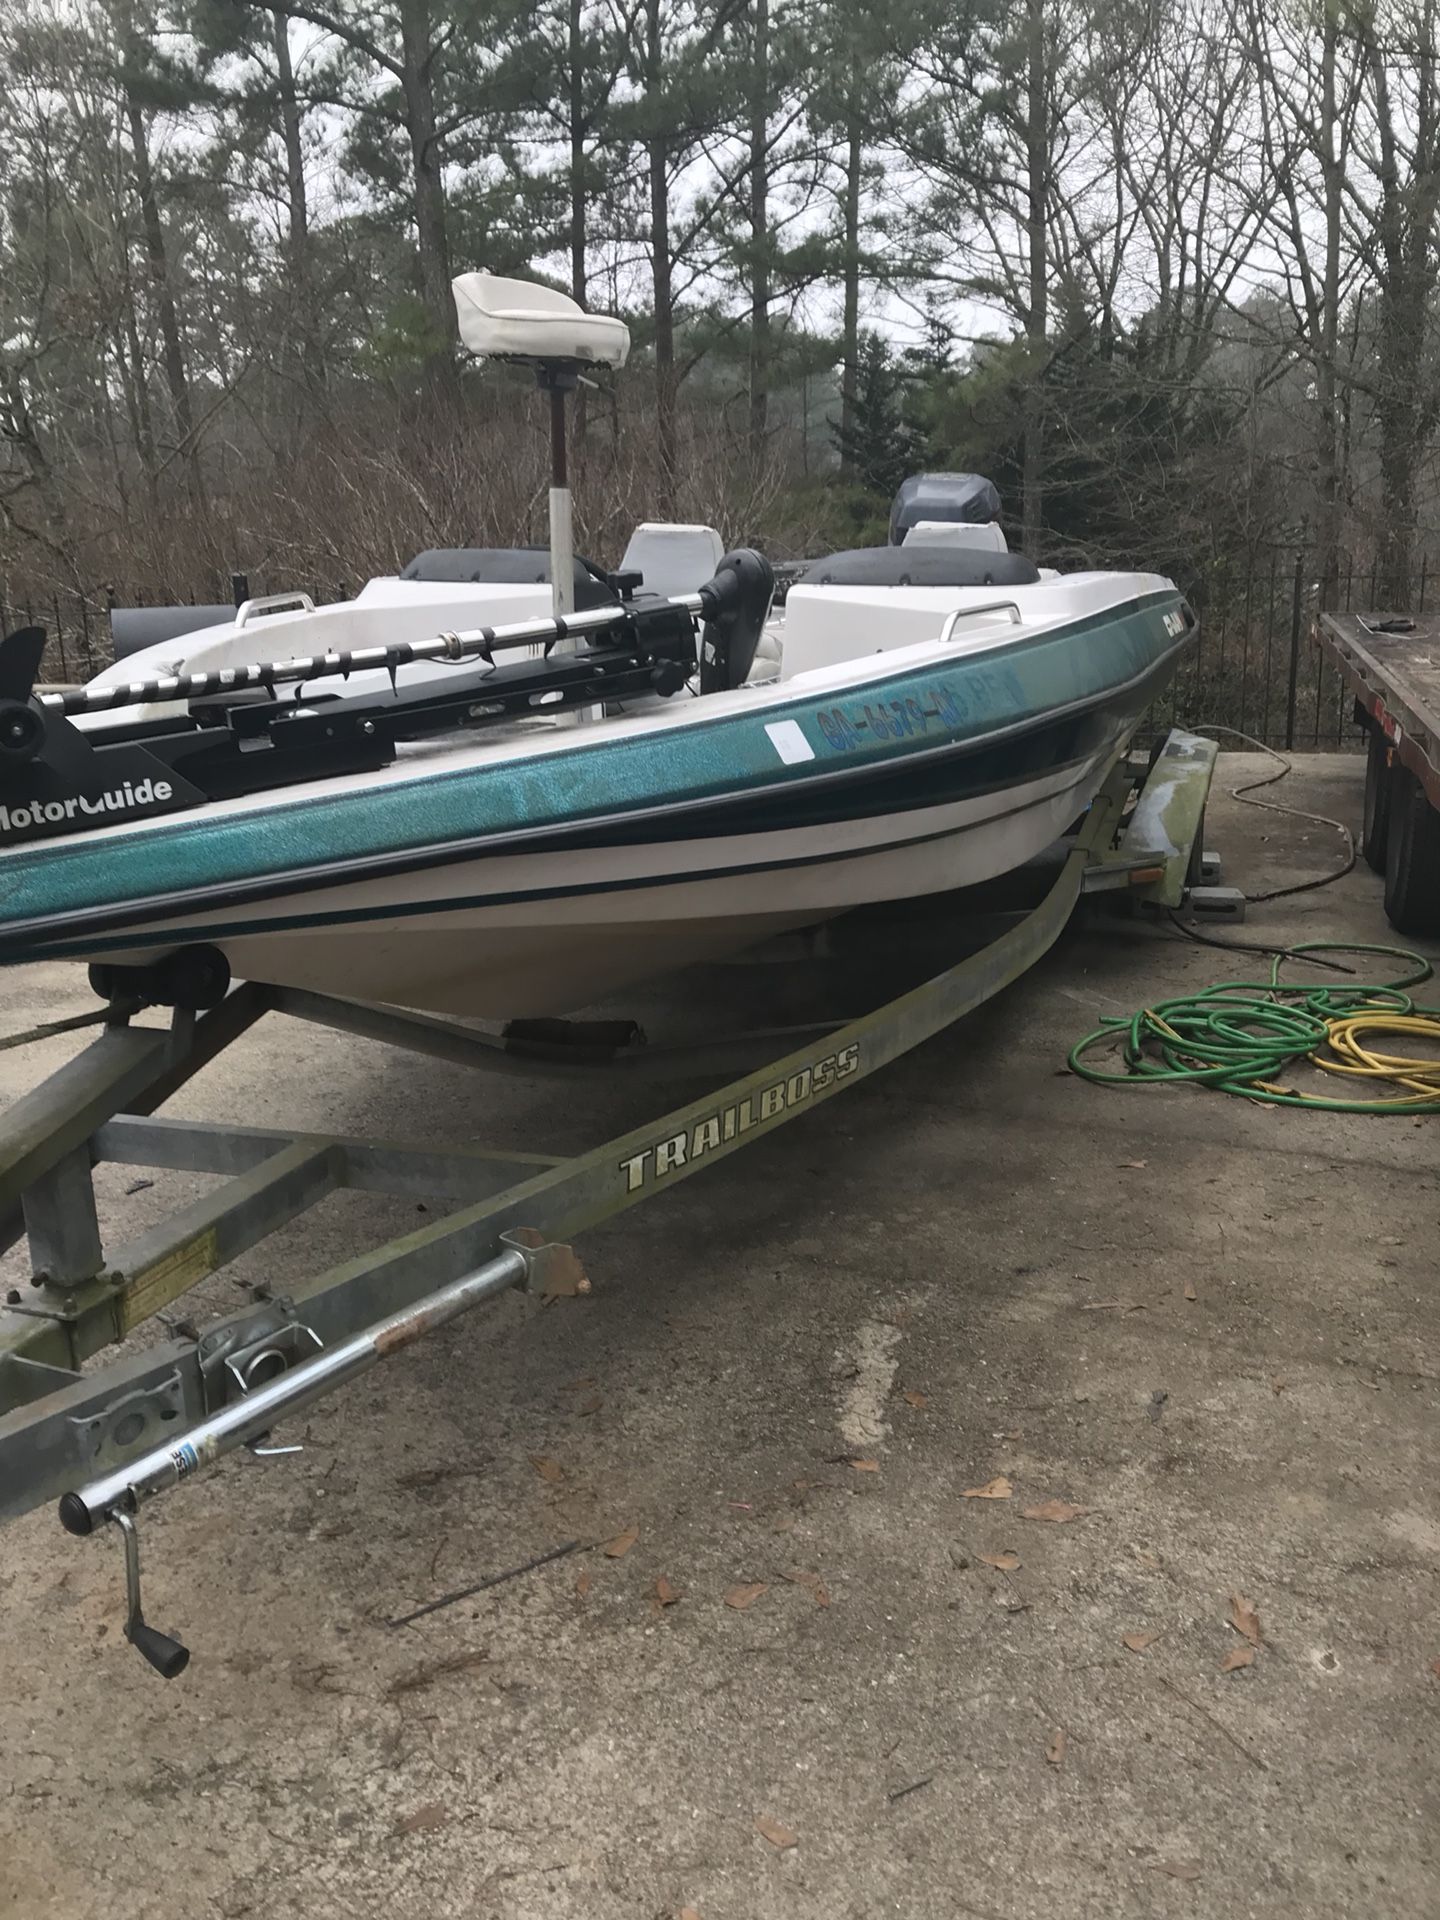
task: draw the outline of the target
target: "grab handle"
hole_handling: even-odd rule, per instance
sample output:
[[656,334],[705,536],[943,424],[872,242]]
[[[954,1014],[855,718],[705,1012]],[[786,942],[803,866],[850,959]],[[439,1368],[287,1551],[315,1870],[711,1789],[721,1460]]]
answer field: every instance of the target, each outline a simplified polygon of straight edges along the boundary
[[1005,611],[1009,613],[1014,624],[1023,624],[1023,617],[1019,604],[1012,600],[998,600],[956,609],[947,616],[939,637],[941,645],[952,639],[957,622],[975,616]]
[[307,593],[297,591],[271,594],[247,599],[238,607],[235,617],[235,626],[240,629],[247,625],[253,614],[273,612],[284,607],[311,613],[315,610],[313,599]]

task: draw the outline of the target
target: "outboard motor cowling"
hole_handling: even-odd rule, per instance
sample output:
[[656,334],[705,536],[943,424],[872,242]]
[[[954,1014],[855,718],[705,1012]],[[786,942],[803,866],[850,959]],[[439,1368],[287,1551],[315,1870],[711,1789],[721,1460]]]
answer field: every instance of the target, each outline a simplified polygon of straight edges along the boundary
[[999,519],[1002,501],[992,481],[976,474],[926,473],[905,478],[895,496],[890,513],[889,545],[899,546],[908,530],[919,521],[983,524]]

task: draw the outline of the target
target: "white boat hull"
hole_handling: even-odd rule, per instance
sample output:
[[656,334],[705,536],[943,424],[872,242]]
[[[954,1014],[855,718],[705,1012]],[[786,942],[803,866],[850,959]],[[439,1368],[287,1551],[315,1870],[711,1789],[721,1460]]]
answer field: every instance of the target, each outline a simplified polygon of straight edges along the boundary
[[[1061,835],[1090,801],[1112,756],[1108,752],[1040,780],[976,800],[815,828],[636,847],[608,854],[605,886],[576,891],[574,856],[562,853],[488,858],[276,901],[272,927],[216,940],[236,976],[454,1015],[497,1019],[567,1012],[675,968],[727,956],[763,938],[833,916],[860,903],[916,897],[976,885],[1025,863]],[[139,962],[171,945],[158,933],[154,944],[114,958]],[[206,939],[206,916],[185,920],[187,939]]]

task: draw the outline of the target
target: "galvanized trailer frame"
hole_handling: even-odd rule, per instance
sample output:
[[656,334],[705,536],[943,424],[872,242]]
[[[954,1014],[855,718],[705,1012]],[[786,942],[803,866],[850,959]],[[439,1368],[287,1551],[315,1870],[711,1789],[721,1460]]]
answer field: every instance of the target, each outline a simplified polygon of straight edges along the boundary
[[[858,1020],[811,1031],[778,1057],[626,1134],[566,1160],[470,1145],[444,1147],[166,1119],[155,1111],[204,1065],[273,1009],[454,1061],[532,1076],[545,1068],[590,1075],[631,1058],[622,1047],[542,1059],[443,1020],[246,982],[207,1013],[174,1012],[168,1026],[139,1025],[132,1009],[114,1008],[101,1036],[0,1117],[0,1248],[27,1234],[34,1278],[0,1311],[0,1520],[62,1495],[62,1519],[76,1533],[113,1519],[124,1534],[131,1603],[127,1634],[168,1678],[188,1656],[142,1620],[134,1513],[141,1502],[239,1444],[257,1445],[274,1421],[453,1314],[510,1286],[572,1292],[586,1285],[563,1242],[754,1141],[882,1067],[987,1000],[1034,964],[1058,938],[1083,892],[1119,888],[1160,907],[1179,907],[1192,869],[1216,754],[1214,743],[1173,732],[1145,769],[1120,759],[1073,837],[1044,899],[988,945]],[[450,1209],[426,1226],[276,1294],[256,1288],[252,1305],[202,1326],[166,1316],[170,1338],[86,1372],[85,1363],[324,1196],[343,1188],[422,1198]],[[222,1175],[224,1183],[123,1247],[106,1249],[91,1176],[100,1161]],[[724,1056],[712,1049],[685,1062],[701,1070]]]

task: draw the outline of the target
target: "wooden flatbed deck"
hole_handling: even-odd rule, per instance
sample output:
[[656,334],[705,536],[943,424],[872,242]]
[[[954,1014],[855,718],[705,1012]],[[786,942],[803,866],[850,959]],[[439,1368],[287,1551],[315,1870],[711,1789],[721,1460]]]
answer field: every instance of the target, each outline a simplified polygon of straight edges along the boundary
[[[1433,806],[1440,808],[1440,616],[1429,614],[1407,616],[1376,612],[1360,614],[1321,614],[1315,638],[1346,681],[1366,719],[1379,727],[1403,764],[1422,782]],[[1400,630],[1383,630],[1392,623]]]

